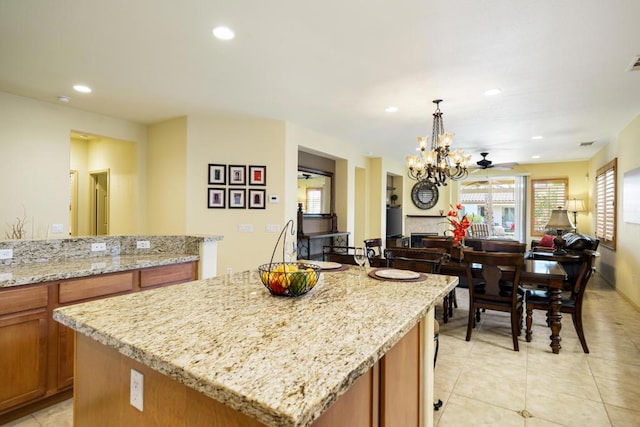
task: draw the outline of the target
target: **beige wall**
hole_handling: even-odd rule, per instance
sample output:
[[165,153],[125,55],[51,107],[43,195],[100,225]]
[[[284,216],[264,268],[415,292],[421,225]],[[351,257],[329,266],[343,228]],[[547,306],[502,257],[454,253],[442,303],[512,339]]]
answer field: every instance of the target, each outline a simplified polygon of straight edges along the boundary
[[[28,219],[28,238],[62,237],[68,236],[70,148],[70,132],[74,130],[99,135],[104,135],[138,144],[138,167],[142,169],[146,151],[146,126],[54,104],[37,101],[0,92],[0,157],[2,161],[0,169],[0,180],[2,184],[0,210],[0,238],[4,238],[6,224],[14,222],[16,217],[21,217],[25,209]],[[146,207],[141,203],[138,210],[133,213],[132,226],[143,233]],[[51,234],[51,224],[62,224],[64,232],[60,234]],[[144,188],[145,183],[140,181],[140,187]]]
[[[229,267],[233,272],[255,269],[261,264],[268,263],[280,231],[288,219],[295,219],[296,212],[295,195],[297,160],[297,150],[287,150],[285,146],[285,123],[273,120],[212,117],[191,117],[187,118],[186,223],[186,232],[190,234],[212,234],[225,236],[218,246],[218,274],[225,274]],[[266,209],[207,209],[208,167],[209,163],[240,165],[266,165],[266,186],[220,186],[226,188],[241,188],[248,189],[266,189]],[[251,225],[254,232],[238,232],[239,225]],[[279,229],[277,233],[265,231],[268,224],[274,224]],[[280,203],[269,203],[269,195],[278,195]],[[284,185],[288,178],[290,186],[288,196]]]
[[[148,210],[147,225],[147,232],[151,234],[186,234],[187,184],[187,117],[182,117],[148,126],[147,182],[146,201]],[[203,193],[200,203],[204,203],[205,197]]]
[[640,242],[640,225],[624,222],[623,208],[624,202],[624,174],[640,166],[640,114],[626,126],[619,134],[615,142],[603,148],[589,161],[589,172],[592,194],[595,189],[595,178],[597,169],[603,166],[613,159],[617,157],[617,201],[616,224],[616,249],[614,250],[601,245],[599,251],[601,255],[598,261],[599,272],[611,283],[615,284],[616,290],[640,309],[640,251],[638,251],[638,242]]

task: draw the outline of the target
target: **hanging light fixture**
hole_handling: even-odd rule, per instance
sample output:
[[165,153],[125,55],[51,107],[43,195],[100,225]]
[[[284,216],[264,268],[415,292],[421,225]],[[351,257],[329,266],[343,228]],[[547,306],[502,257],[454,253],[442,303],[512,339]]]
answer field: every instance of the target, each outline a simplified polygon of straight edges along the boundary
[[430,147],[427,147],[428,143],[428,136],[417,137],[419,154],[406,156],[409,177],[418,181],[429,181],[437,186],[446,185],[446,179],[458,180],[465,178],[468,174],[467,166],[471,156],[465,156],[463,150],[450,150],[455,133],[445,133],[442,118],[442,114],[439,105],[442,101],[441,99],[432,100],[436,105],[436,110],[433,114],[433,127]]

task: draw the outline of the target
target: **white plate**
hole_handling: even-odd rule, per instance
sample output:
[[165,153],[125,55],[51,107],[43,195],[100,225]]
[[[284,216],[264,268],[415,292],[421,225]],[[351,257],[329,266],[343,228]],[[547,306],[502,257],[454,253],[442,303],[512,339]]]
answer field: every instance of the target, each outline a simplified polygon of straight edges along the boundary
[[415,279],[420,277],[420,273],[412,271],[395,269],[384,269],[380,270],[376,270],[375,275],[382,278],[395,279],[406,280],[411,279]]
[[322,270],[326,270],[337,269],[342,267],[342,264],[334,262],[313,261],[300,261],[302,262],[319,266]]

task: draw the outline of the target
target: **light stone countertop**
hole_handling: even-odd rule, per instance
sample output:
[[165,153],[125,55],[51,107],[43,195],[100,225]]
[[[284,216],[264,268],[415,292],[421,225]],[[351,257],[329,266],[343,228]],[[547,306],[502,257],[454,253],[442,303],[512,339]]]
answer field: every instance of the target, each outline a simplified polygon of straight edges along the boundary
[[318,418],[359,377],[366,372],[391,348],[444,296],[457,285],[458,278],[429,274],[425,280],[406,282],[376,280],[365,275],[355,268],[338,272],[323,272],[317,285],[308,293],[298,298],[273,297],[261,283],[256,271],[192,282],[60,308],[54,310],[54,319],[121,353],[270,426],[307,426]]
[[198,255],[173,254],[126,255],[83,258],[25,264],[13,266],[0,266],[0,288],[9,287],[89,276],[166,265],[200,260]]

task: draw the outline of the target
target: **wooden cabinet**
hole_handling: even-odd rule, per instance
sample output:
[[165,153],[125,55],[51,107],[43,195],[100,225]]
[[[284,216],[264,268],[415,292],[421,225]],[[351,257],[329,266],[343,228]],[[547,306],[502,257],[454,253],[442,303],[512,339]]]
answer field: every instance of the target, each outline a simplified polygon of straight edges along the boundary
[[1,296],[0,303],[0,356],[0,412],[40,397],[45,395],[47,387],[47,324],[47,313],[48,295],[47,288],[31,287],[4,292]]
[[190,263],[185,263],[166,266],[155,267],[141,270],[140,277],[140,286],[143,288],[180,283],[188,281],[195,280],[197,276],[196,265],[195,263],[189,262]]
[[[154,425],[161,419],[165,425],[186,427],[196,425],[258,427],[264,424],[134,360],[81,334],[77,334],[78,342],[77,396],[74,402],[77,425],[105,426],[128,425]],[[426,416],[432,417],[423,406],[424,385],[423,335],[424,322],[417,325],[364,374],[311,425],[315,427],[421,426]],[[145,386],[144,412],[138,411],[129,404],[129,380],[131,368],[143,373]],[[431,421],[423,425],[432,425]]]
[[144,290],[150,288],[185,282],[197,279],[197,261],[178,264],[120,272],[26,286],[13,289],[0,288],[0,425],[15,418],[17,414],[24,415],[24,407],[31,404],[37,405],[45,399],[50,399],[70,389],[73,385],[75,346],[74,331],[56,322],[51,318],[53,309],[61,306]]

